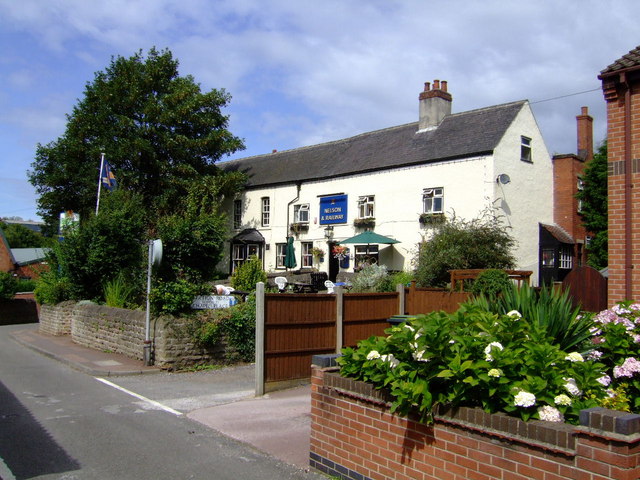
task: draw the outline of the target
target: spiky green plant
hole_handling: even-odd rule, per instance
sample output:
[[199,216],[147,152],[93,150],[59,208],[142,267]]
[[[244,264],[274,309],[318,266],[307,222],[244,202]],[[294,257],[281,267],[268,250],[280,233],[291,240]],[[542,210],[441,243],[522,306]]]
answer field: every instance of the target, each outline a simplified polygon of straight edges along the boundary
[[106,304],[111,307],[126,308],[132,301],[136,288],[127,282],[123,275],[118,275],[118,276],[109,281],[105,282],[103,289]]

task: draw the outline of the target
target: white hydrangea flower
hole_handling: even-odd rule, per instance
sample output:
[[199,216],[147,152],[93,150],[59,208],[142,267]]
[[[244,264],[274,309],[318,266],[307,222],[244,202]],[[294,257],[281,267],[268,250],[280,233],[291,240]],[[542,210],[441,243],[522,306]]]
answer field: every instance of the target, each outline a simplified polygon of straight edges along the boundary
[[415,332],[415,329],[411,326],[407,324],[403,324],[405,325],[403,326],[412,332]]
[[554,398],[554,403],[557,405],[569,406],[573,403],[570,397],[564,394],[560,394]]
[[381,356],[379,352],[375,350],[371,350],[367,355],[367,360],[372,360],[380,358]]
[[430,360],[429,358],[425,358],[424,356],[425,352],[424,348],[423,350],[413,352],[413,358],[418,361],[425,362],[429,362]]
[[400,362],[395,358],[393,354],[386,354],[388,355],[383,355],[380,357],[382,361],[389,363],[390,367],[392,369],[398,366]]
[[493,361],[493,356],[492,358],[491,352],[493,348],[496,348],[501,351],[503,350],[503,346],[498,342],[491,342],[484,350],[485,356],[485,360],[489,362]]
[[598,382],[604,386],[607,387],[609,386],[611,382],[611,378],[609,375],[605,374],[603,376],[597,379]]
[[540,420],[544,421],[553,422],[563,422],[564,418],[563,414],[557,409],[548,405],[538,408],[538,413]]
[[522,317],[522,315],[516,310],[510,310],[506,315],[513,318],[516,321],[520,320]]
[[564,359],[572,362],[584,362],[584,359],[580,353],[576,352],[570,352]]
[[499,369],[497,369],[493,368],[488,371],[488,376],[491,377],[497,378],[501,377],[501,376],[503,372]]
[[565,387],[570,394],[574,396],[578,396],[582,395],[582,392],[577,385],[575,379],[571,378],[566,378],[564,379],[566,382]]
[[531,393],[527,392],[521,389],[514,397],[514,405],[522,407],[530,407],[535,405],[536,399],[535,395]]

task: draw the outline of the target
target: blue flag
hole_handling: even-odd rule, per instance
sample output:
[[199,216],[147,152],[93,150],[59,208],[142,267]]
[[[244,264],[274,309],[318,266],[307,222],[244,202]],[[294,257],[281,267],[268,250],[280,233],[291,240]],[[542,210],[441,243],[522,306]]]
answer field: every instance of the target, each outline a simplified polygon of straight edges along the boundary
[[116,179],[109,162],[105,160],[102,167],[101,178],[102,186],[110,191],[111,191],[117,187],[117,183]]

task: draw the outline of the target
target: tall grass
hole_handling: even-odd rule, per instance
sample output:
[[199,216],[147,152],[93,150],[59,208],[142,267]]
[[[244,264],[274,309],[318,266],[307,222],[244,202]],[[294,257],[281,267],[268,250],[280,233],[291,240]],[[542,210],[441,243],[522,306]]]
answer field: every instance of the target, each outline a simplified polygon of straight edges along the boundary
[[106,282],[103,287],[105,302],[109,307],[125,308],[130,305],[133,299],[135,291],[135,287],[129,284],[126,280],[123,275],[119,275],[111,280]]

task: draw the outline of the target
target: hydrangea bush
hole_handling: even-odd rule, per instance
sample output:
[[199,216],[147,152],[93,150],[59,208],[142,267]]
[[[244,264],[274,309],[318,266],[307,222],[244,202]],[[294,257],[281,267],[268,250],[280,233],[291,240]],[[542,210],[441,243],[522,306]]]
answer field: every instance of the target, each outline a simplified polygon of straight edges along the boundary
[[580,410],[600,405],[607,396],[607,354],[584,356],[577,350],[563,351],[548,338],[543,328],[513,310],[500,316],[473,305],[466,305],[455,313],[435,312],[387,330],[387,337],[372,337],[359,343],[357,348],[345,348],[339,361],[342,375],[373,383],[379,388],[387,388],[393,397],[392,411],[405,415],[411,412],[418,412],[424,421],[431,421],[436,406],[478,406],[490,413],[502,411],[526,420],[533,418],[549,421],[577,423]]
[[589,352],[588,357],[595,359],[607,367],[607,378],[610,382],[607,399],[603,402],[603,406],[619,410],[640,412],[640,347],[640,304],[624,302],[601,312],[594,317],[595,325],[592,329],[592,341],[595,347]]

